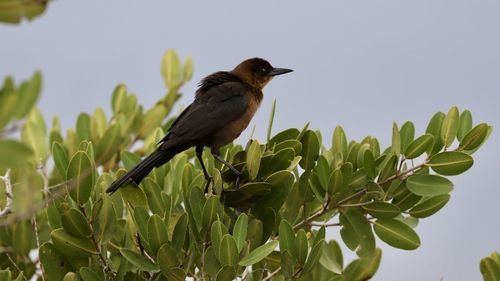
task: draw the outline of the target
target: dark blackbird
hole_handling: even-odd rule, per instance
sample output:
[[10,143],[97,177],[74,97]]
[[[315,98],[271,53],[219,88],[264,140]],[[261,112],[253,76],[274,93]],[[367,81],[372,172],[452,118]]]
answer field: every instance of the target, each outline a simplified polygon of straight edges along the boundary
[[275,76],[291,72],[290,69],[272,67],[270,63],[260,58],[252,58],[242,62],[231,71],[222,71],[214,73],[204,78],[200,83],[194,101],[177,118],[173,123],[167,134],[158,144],[158,148],[120,178],[113,182],[106,191],[110,193],[131,181],[138,185],[154,168],[165,164],[177,154],[195,145],[197,157],[202,167],[207,184],[206,189],[213,178],[208,174],[201,157],[204,147],[210,147],[213,156],[238,175],[242,174],[223,159],[218,152],[220,148],[236,139],[248,125],[259,106],[263,98],[262,88]]

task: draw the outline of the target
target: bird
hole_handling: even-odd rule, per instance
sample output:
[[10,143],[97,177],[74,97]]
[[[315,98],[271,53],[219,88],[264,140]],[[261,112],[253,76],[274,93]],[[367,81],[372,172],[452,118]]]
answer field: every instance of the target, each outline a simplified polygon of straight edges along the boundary
[[237,175],[236,189],[238,185],[238,180],[241,173],[220,155],[219,149],[237,138],[247,127],[263,99],[263,89],[273,77],[294,71],[286,68],[275,68],[267,60],[260,58],[250,58],[240,63],[232,71],[219,71],[211,74],[202,79],[196,91],[194,101],[187,107],[180,114],[174,121],[164,137],[159,141],[155,150],[134,167],[112,183],[107,189],[106,193],[112,193],[131,182],[137,185],[155,168],[165,164],[177,154],[195,146],[196,156],[201,165],[206,182],[205,192],[207,192],[210,182],[214,180],[207,171],[202,159],[203,147],[209,147],[212,155]]

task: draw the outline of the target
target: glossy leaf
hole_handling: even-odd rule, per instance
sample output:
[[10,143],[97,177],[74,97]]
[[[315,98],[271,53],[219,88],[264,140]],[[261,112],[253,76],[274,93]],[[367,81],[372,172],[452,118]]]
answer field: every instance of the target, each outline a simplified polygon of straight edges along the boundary
[[383,241],[392,246],[400,249],[409,250],[414,250],[420,246],[420,240],[418,236],[415,231],[404,223],[398,220],[392,219],[380,219],[374,222],[374,230],[378,237]]
[[203,208],[202,217],[202,224],[204,229],[207,230],[212,226],[212,224],[217,218],[221,210],[221,206],[219,200],[216,196],[210,196],[207,200]]
[[360,247],[358,250],[358,254],[361,256],[371,256],[375,248],[375,241],[373,233],[370,225],[367,219],[359,210],[352,208],[348,208],[341,217],[341,225],[349,227],[354,231],[353,235],[355,235],[355,240],[359,242]]
[[458,108],[454,106],[449,111],[445,118],[444,118],[441,130],[441,139],[445,147],[446,148],[450,146],[453,142],[456,136],[458,131],[459,119],[459,112]]
[[409,159],[414,159],[418,157],[428,150],[432,147],[434,142],[434,138],[433,135],[429,134],[424,134],[410,143],[407,148],[405,154],[406,158]]
[[303,273],[307,273],[311,272],[318,263],[319,260],[322,254],[323,248],[325,243],[323,238],[320,241],[313,245],[313,246],[309,254],[306,262],[303,268]]
[[468,170],[473,164],[473,158],[469,155],[465,153],[456,151],[449,151],[435,154],[426,165],[432,168],[436,172],[440,174],[449,176],[456,175],[460,174]]
[[308,253],[308,241],[307,236],[304,230],[300,229],[297,233],[294,242],[294,246],[293,253],[299,263],[300,267],[304,265],[306,261]]
[[247,235],[248,221],[248,216],[244,213],[243,213],[238,216],[238,218],[235,223],[233,231],[233,235],[237,245],[238,253],[241,252],[242,249],[245,244]]
[[62,214],[61,219],[62,225],[66,232],[76,237],[90,237],[92,234],[91,228],[87,220],[83,214],[79,210],[72,208],[66,212]]
[[399,156],[401,152],[401,137],[399,129],[397,124],[394,121],[393,125],[392,138],[392,144],[391,148],[393,152],[396,156]]
[[373,254],[367,257],[355,260],[349,264],[346,268],[344,272],[345,280],[354,281],[359,281],[370,280],[374,276],[377,271],[380,264],[382,255],[382,251],[378,248],[374,250]]
[[461,141],[459,146],[459,150],[473,150],[477,148],[484,142],[488,135],[489,126],[485,123],[482,123],[476,126],[465,135]]
[[301,154],[302,158],[300,162],[300,165],[303,169],[308,170],[312,169],[319,154],[320,147],[320,143],[318,138],[314,131],[307,130],[301,139],[302,145],[302,150]]
[[34,154],[30,147],[22,143],[12,140],[0,140],[0,155],[3,155],[0,158],[0,167],[4,167],[13,168],[28,164],[28,159],[30,159]]
[[179,267],[181,265],[178,258],[177,257],[176,251],[168,244],[163,244],[158,251],[157,258],[156,260],[161,271],[165,276],[167,276],[170,270],[173,268]]
[[443,195],[438,195],[430,198],[426,200],[412,208],[409,212],[410,215],[417,218],[425,218],[430,216],[434,214],[444,207],[449,200],[451,195],[447,194],[441,194]]
[[[65,177],[67,173],[67,168],[69,164],[69,160],[67,151],[65,147],[61,144],[58,142],[54,142],[52,146],[52,154],[54,161],[55,166],[57,170],[62,177]],[[0,146],[1,148],[1,143]]]
[[250,180],[255,180],[258,174],[261,160],[261,150],[259,142],[257,140],[253,140],[248,149],[246,157],[246,162]]
[[233,266],[238,262],[238,249],[236,243],[234,239],[231,235],[227,234],[225,235],[224,235],[220,243],[219,248],[219,260],[221,265],[224,266],[226,265]]
[[400,132],[401,146],[401,153],[405,155],[407,149],[410,143],[413,142],[415,135],[415,127],[413,123],[409,121],[405,122],[401,128]]
[[39,250],[39,255],[40,261],[44,268],[44,271],[47,277],[51,280],[63,280],[64,276],[71,268],[68,261],[66,259],[54,246],[53,244],[47,242],[42,244]]
[[368,213],[372,216],[376,218],[391,218],[395,217],[401,213],[401,210],[395,205],[389,203],[383,202],[375,202],[368,205],[363,206],[362,208]]
[[162,245],[168,242],[168,235],[167,228],[160,216],[154,214],[149,218],[148,223],[148,241],[152,251],[156,254]]
[[414,194],[422,196],[435,196],[448,193],[452,191],[453,187],[452,182],[445,178],[437,175],[415,175],[407,178],[407,186],[410,191]]
[[459,120],[459,124],[457,134],[457,139],[461,142],[463,138],[472,128],[473,123],[472,116],[471,112],[468,110],[464,110],[460,115]]
[[123,248],[119,249],[121,255],[128,261],[138,268],[139,270],[144,271],[152,272],[157,271],[159,270],[158,266],[145,257],[138,253],[129,249],[128,249]]
[[95,169],[93,164],[85,152],[79,151],[71,158],[67,171],[66,178],[68,182],[66,187],[72,199],[76,201],[80,206],[86,203],[90,197],[94,183],[95,177]]
[[256,249],[252,251],[246,256],[242,259],[240,261],[238,264],[241,266],[249,266],[255,264],[259,262],[271,253],[277,247],[279,243],[277,240],[275,240],[256,248]]
[[292,227],[288,221],[284,220],[282,220],[279,226],[279,242],[280,250],[283,251],[287,251],[291,254],[293,253],[295,245],[295,234]]
[[431,134],[434,138],[434,142],[432,147],[427,150],[428,154],[432,155],[438,152],[442,149],[444,145],[441,137],[442,129],[442,125],[444,120],[446,116],[443,112],[437,112],[432,118],[427,127],[426,132],[427,134]]
[[319,261],[321,265],[331,272],[338,274],[342,274],[343,270],[343,257],[341,249],[339,245],[334,239],[326,243],[323,249],[322,254]]
[[52,231],[50,235],[55,247],[59,252],[64,253],[64,255],[70,258],[78,258],[85,257],[89,256],[93,254],[96,255],[98,254],[92,241],[88,238],[78,238],[70,235],[63,229],[57,229]]

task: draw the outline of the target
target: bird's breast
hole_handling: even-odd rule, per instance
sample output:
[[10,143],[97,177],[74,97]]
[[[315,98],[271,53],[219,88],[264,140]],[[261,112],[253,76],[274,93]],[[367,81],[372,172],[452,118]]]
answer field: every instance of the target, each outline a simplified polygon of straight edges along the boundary
[[217,132],[214,137],[212,147],[221,147],[231,142],[239,136],[248,126],[255,113],[260,105],[260,100],[253,96],[249,94],[248,106],[246,111],[238,118],[232,121]]

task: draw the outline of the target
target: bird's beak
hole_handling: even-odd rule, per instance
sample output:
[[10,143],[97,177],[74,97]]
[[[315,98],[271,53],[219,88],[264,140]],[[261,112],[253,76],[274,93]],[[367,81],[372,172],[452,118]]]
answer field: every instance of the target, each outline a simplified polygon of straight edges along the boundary
[[269,73],[270,76],[275,76],[285,74],[293,71],[294,70],[283,68],[273,68]]

